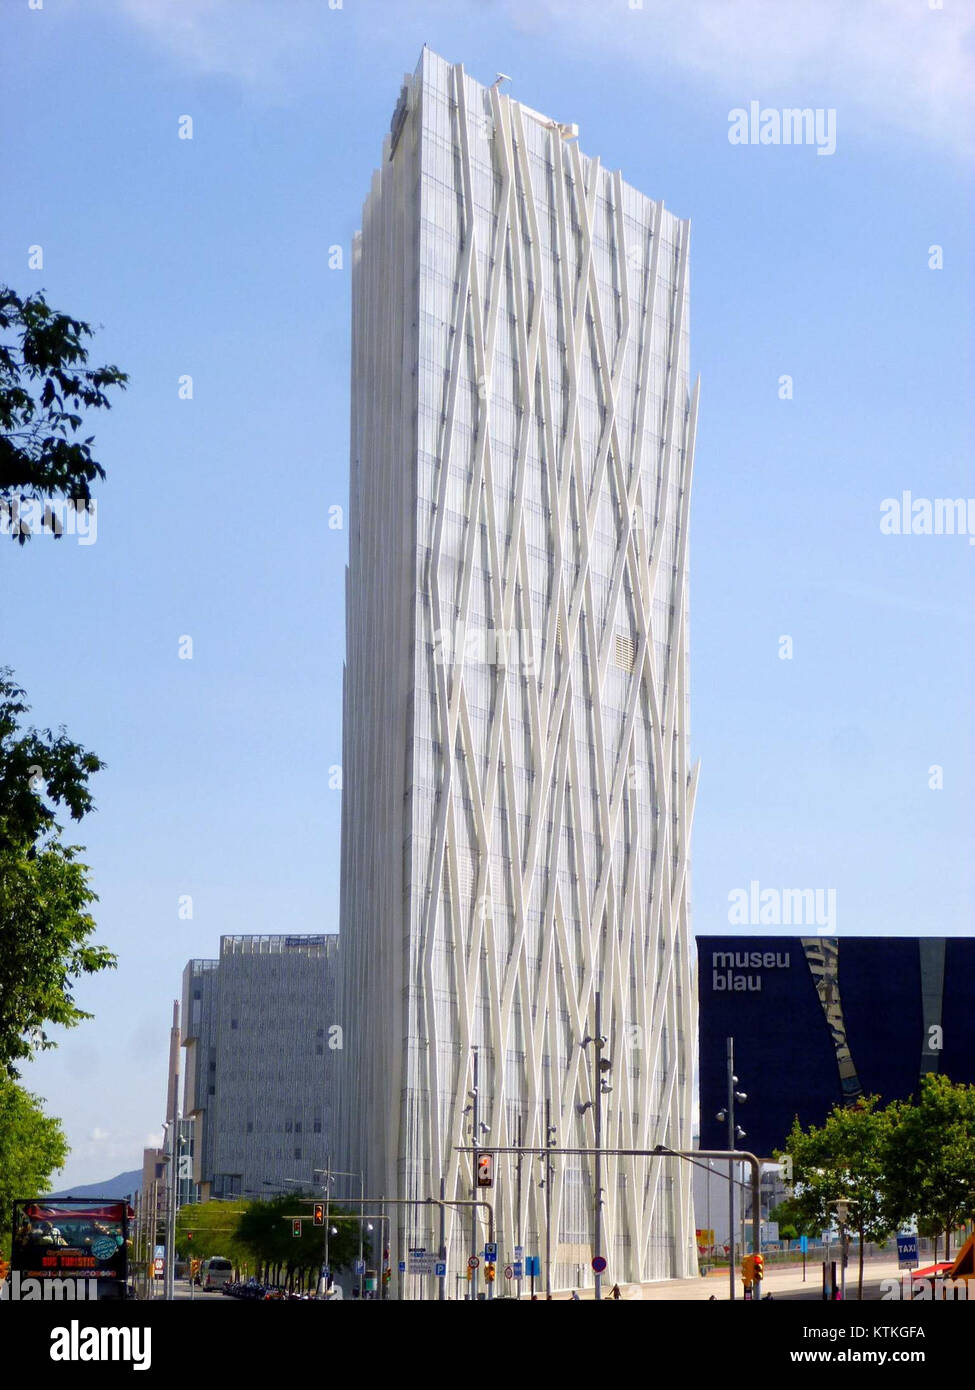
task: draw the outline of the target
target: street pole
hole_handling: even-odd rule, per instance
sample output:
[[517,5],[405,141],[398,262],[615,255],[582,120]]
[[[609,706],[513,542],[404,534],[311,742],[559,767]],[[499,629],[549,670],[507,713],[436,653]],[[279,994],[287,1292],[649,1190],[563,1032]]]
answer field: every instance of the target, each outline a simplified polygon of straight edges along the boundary
[[[522,1249],[522,1259],[524,1258],[522,1220],[521,1216],[522,1208],[522,1170],[523,1154],[519,1152],[517,1156],[516,1169],[516,1216],[514,1224],[516,1235],[516,1246]],[[523,1142],[523,1127],[522,1116],[520,1111],[517,1118],[517,1145],[520,1150]],[[517,1281],[517,1288],[519,1299],[522,1292],[522,1279],[520,1275]]]
[[[446,1188],[446,1178],[440,1177],[440,1198],[441,1202],[439,1228],[439,1259],[445,1266],[446,1258],[445,1227],[445,1218],[446,1208],[445,1204]],[[446,1297],[445,1291],[446,1279],[446,1267],[444,1276],[438,1279],[439,1290],[438,1295],[438,1301],[444,1301]]]
[[[734,1160],[729,1160],[728,1198],[729,1202],[729,1277],[730,1299],[734,1302],[736,1293],[735,1274],[735,1204],[734,1181]],[[729,1151],[735,1151],[735,1130],[734,1107],[735,1088],[734,1073],[734,1039],[729,1037],[726,1041],[727,1051],[727,1101],[728,1147]]]
[[[602,1232],[601,1209],[602,1204],[601,1125],[601,1069],[600,1065],[602,1044],[601,1023],[601,1004],[600,991],[595,991],[595,1042],[593,1050],[593,1092],[595,1111],[595,1190],[594,1255],[602,1255]],[[601,1301],[601,1275],[596,1271],[594,1295],[596,1301]]]
[[546,1297],[550,1297],[551,1289],[551,1192],[552,1166],[548,1149],[552,1145],[550,1114],[551,1105],[550,1099],[546,1098],[545,1106],[546,1151],[544,1156],[545,1164],[546,1248],[545,1262],[546,1266],[545,1279]]
[[[477,1184],[477,1153],[479,1137],[479,1064],[478,1049],[476,1045],[472,1048],[473,1056],[473,1082],[472,1113],[473,1117],[472,1164],[472,1199],[476,1200],[478,1191]],[[477,1208],[472,1206],[471,1219],[471,1243],[470,1254],[472,1258],[477,1258]],[[476,1274],[472,1273],[470,1284],[470,1301],[477,1301],[477,1285]]]

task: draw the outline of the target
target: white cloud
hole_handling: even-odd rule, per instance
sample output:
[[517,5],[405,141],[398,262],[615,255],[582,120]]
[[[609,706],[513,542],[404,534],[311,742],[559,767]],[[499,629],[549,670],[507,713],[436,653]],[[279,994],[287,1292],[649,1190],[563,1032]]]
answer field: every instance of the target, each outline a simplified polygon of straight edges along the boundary
[[[536,29],[542,13],[553,31],[569,32],[580,43],[659,73],[663,69],[682,70],[738,106],[756,98],[766,104],[812,106],[841,104],[852,119],[876,132],[895,128],[957,152],[970,148],[974,108],[971,58],[975,52],[975,8],[958,0],[944,0],[945,9],[930,9],[927,0],[720,0],[644,0],[642,9],[630,9],[630,0],[615,0],[614,9],[584,0],[530,0]],[[503,0],[512,16],[524,8],[524,0]]]
[[[659,78],[664,71],[688,76],[709,94],[738,107],[755,98],[768,105],[837,106],[841,125],[875,136],[900,131],[957,154],[970,148],[975,111],[971,73],[975,42],[975,7],[966,0],[944,0],[944,9],[930,9],[930,0],[643,0],[642,9],[632,0],[407,0],[346,0],[343,10],[330,10],[326,0],[147,0],[105,0],[185,63],[199,72],[232,75],[251,86],[279,96],[294,90],[295,77],[319,78],[342,25],[353,25],[384,43],[401,43],[417,20],[430,19],[428,38],[436,45],[436,19],[470,9],[472,19],[504,14],[514,30],[557,44],[582,60],[595,51]],[[477,51],[445,54],[478,74]],[[402,61],[411,68],[417,56],[411,48]]]
[[110,1132],[96,1127],[91,1132],[89,1136],[89,1143],[98,1144],[102,1144],[111,1137]]

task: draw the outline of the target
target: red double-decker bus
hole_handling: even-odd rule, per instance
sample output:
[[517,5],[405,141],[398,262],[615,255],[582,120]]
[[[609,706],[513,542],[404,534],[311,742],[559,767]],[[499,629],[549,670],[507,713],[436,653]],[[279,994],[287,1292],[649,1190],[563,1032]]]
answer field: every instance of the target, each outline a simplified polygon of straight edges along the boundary
[[[103,1299],[125,1299],[128,1292],[129,1221],[133,1213],[125,1200],[58,1198],[33,1198],[14,1201],[11,1259],[11,1291],[15,1298],[28,1280],[85,1280],[76,1296]],[[20,1292],[20,1297],[34,1296]]]

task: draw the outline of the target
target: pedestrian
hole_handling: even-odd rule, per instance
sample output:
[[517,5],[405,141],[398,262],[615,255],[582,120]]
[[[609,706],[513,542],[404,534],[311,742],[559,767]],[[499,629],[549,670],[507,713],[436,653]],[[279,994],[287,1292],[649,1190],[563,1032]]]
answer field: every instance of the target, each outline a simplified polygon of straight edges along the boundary
[[610,1297],[612,1300],[617,1301],[621,1299],[622,1295],[618,1284],[614,1284]]
[[571,1294],[570,1301],[581,1301],[578,1292],[574,1289]]

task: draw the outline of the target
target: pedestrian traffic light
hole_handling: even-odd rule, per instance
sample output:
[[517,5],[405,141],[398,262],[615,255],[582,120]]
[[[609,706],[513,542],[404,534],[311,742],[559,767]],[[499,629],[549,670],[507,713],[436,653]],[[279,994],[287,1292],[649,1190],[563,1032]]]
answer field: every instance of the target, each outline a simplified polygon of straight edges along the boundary
[[494,1264],[489,1263],[485,1265],[485,1279],[487,1283],[494,1283],[496,1272]]
[[293,1238],[300,1238],[302,1233],[302,1223],[300,1217],[292,1220],[292,1234]]
[[325,1223],[325,1203],[315,1203],[313,1209],[313,1224],[316,1226],[323,1226]]
[[480,1188],[491,1188],[494,1184],[494,1155],[490,1153],[480,1153],[477,1157],[477,1170],[476,1185]]
[[756,1281],[762,1280],[764,1276],[764,1258],[759,1252],[751,1257],[753,1264],[753,1274]]

